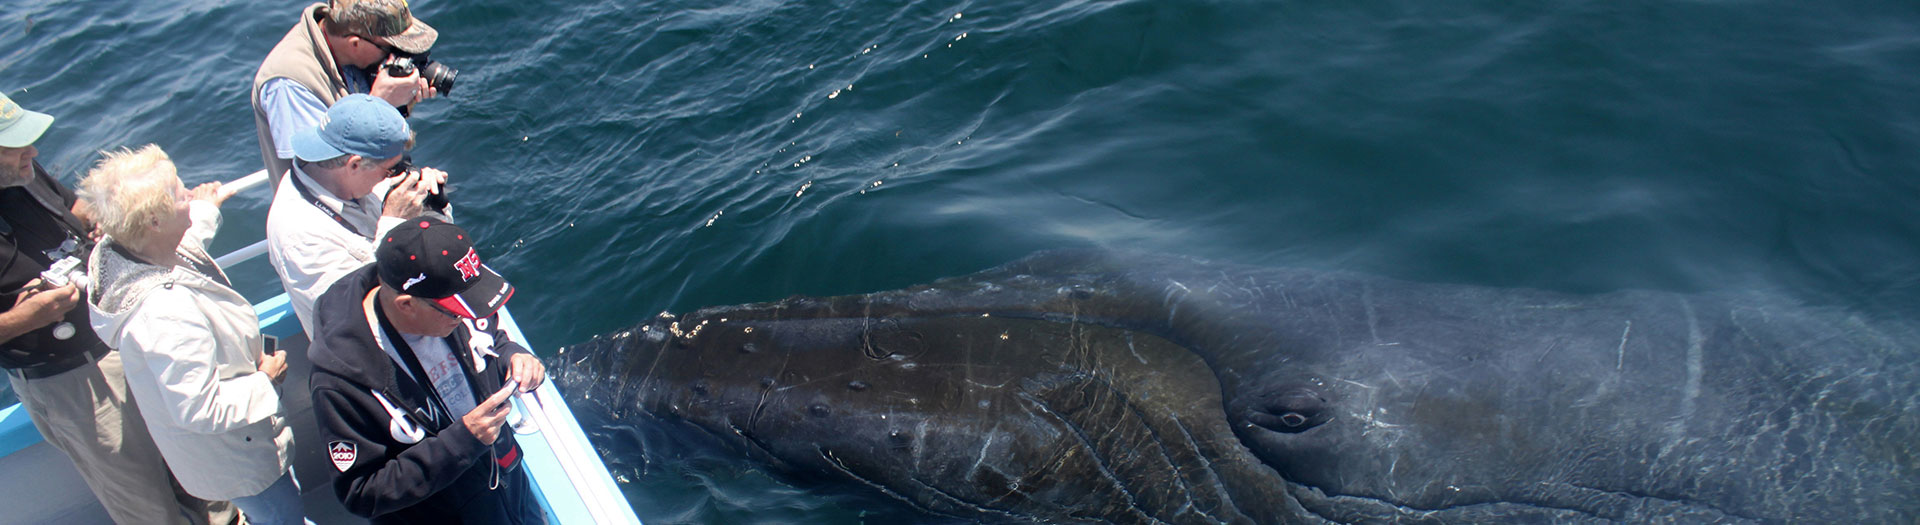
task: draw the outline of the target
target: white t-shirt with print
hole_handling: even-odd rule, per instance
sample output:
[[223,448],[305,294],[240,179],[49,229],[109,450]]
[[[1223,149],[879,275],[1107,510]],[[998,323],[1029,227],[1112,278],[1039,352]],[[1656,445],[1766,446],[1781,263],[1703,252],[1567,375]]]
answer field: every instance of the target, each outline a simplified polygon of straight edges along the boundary
[[477,401],[459,362],[444,338],[402,334],[403,338],[412,350],[429,377],[431,382],[454,419],[458,419],[477,407]]

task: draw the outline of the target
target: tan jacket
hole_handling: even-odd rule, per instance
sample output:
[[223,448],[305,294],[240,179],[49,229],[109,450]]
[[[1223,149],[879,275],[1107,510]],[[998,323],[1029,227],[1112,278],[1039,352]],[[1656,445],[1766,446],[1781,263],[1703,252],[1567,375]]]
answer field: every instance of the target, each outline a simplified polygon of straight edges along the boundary
[[280,179],[290,169],[292,162],[278,158],[266,112],[261,103],[261,91],[266,82],[275,78],[288,78],[304,86],[329,107],[348,93],[346,84],[328,46],[319,20],[320,12],[327,4],[323,2],[310,5],[302,11],[300,22],[291,29],[266,57],[254,78],[251,96],[259,143],[270,179],[276,188]]
[[[240,293],[195,271],[179,267],[160,267],[121,256],[109,236],[93,251],[88,272],[95,282],[87,296],[93,329],[122,356],[127,384],[153,439],[181,487],[194,496],[211,501],[258,495],[288,471],[294,443],[278,388],[265,373],[256,371],[264,343],[253,307]],[[192,203],[193,225],[179,247],[180,256],[208,265],[214,264],[203,248],[219,225],[219,212],[212,204],[197,200]]]

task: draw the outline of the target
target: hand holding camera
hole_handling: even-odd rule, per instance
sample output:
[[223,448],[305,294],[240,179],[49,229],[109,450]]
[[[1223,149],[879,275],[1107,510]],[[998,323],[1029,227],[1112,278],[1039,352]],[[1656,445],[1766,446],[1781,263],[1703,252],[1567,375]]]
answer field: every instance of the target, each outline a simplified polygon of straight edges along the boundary
[[431,60],[426,52],[415,55],[399,51],[395,51],[384,66],[386,74],[393,77],[407,77],[419,72],[431,89],[440,94],[450,93],[454,87],[457,70]]
[[[47,305],[58,311],[48,313],[62,316],[77,303],[89,280],[82,267],[82,261],[76,255],[65,255],[40,274],[39,281],[44,292],[36,296],[44,296],[52,302]],[[54,326],[53,334],[56,339],[63,340],[71,338],[77,330],[71,322],[61,320]],[[66,244],[72,244],[76,241],[70,240]],[[23,302],[29,298],[21,297]]]
[[15,294],[12,311],[25,313],[28,317],[26,324],[29,329],[36,329],[54,324],[54,336],[58,339],[69,339],[77,332],[72,323],[64,320],[67,313],[77,306],[81,298],[80,283],[86,282],[84,274],[75,275],[77,270],[61,277],[62,281],[59,285],[50,282],[43,277],[29,282]]
[[434,95],[424,79],[416,75],[396,77],[388,75],[384,68],[379,68],[376,75],[373,79],[369,94],[386,101],[402,111],[403,116],[407,115],[405,108],[418,101],[430,98]]
[[75,307],[80,299],[80,291],[79,286],[53,285],[37,278],[28,283],[20,290],[15,293],[15,303],[12,310],[28,312],[31,320],[30,325],[35,328],[48,325],[61,320],[69,310]]
[[444,213],[447,202],[444,194],[447,174],[437,169],[407,167],[395,176],[398,180],[392,185],[385,196],[382,215],[391,217],[410,218],[431,211]]
[[409,113],[407,107],[415,102],[450,92],[453,88],[457,71],[440,63],[434,62],[425,54],[413,55],[395,50],[386,62],[377,67],[370,94],[388,101],[401,110],[403,116]]

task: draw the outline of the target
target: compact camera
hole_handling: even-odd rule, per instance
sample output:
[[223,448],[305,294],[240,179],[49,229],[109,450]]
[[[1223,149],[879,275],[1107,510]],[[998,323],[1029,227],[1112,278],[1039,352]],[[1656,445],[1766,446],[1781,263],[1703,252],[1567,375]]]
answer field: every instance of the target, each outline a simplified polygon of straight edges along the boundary
[[396,50],[385,65],[388,76],[401,77],[412,75],[418,69],[431,86],[441,94],[448,94],[453,90],[457,73],[455,69],[431,60],[427,53],[411,54]]
[[41,273],[41,279],[49,287],[54,288],[63,287],[71,283],[76,283],[84,287],[87,282],[87,276],[81,267],[83,263],[78,257],[70,255],[53,263],[47,270]]
[[85,253],[77,239],[67,238],[60,246],[43,252],[53,263],[41,275],[41,281],[51,288],[63,287],[70,283],[76,283],[84,287],[88,281],[85,271],[83,258]]

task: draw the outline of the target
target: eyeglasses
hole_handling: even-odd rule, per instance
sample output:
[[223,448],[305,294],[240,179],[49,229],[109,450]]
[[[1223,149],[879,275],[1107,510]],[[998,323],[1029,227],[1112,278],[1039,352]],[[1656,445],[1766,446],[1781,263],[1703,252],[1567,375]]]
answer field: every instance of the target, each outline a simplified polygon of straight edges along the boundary
[[434,299],[415,298],[428,305],[434,310],[443,315],[456,319],[463,319],[463,317],[440,305]]

